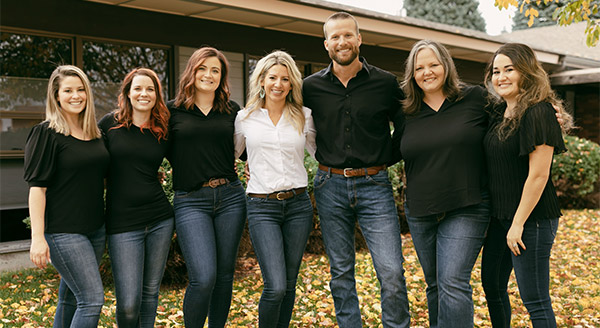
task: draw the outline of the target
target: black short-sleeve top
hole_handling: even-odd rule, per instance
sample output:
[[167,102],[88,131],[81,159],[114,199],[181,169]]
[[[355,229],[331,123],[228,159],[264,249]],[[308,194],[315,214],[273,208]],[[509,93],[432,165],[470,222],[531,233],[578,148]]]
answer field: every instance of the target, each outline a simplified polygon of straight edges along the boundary
[[406,116],[404,130],[401,136],[400,150],[405,163],[405,169],[407,181],[406,200],[411,216],[418,217],[441,213],[463,207],[480,203],[482,199],[482,192],[486,190],[487,180],[485,158],[483,147],[483,138],[487,130],[488,120],[486,90],[479,86],[465,86],[459,99],[455,101],[445,100],[437,112],[423,102],[420,111],[414,115]]
[[101,138],[85,141],[58,133],[49,127],[49,122],[42,122],[34,127],[28,136],[25,149],[24,179],[28,182],[30,187],[46,187],[45,226],[45,233],[88,233],[96,230],[104,224],[104,181],[109,163],[109,154]]
[[[496,131],[496,126],[502,122],[503,117],[506,106],[504,105],[496,109],[492,117],[489,130],[485,137],[484,143],[489,174],[489,185],[492,202],[492,216],[501,219],[512,220],[520,202],[525,182],[529,172],[529,154],[534,151],[536,146],[545,145],[554,147],[554,153],[556,154],[566,151],[560,126],[555,116],[555,111],[551,104],[543,102],[528,108],[521,120],[518,130],[511,135],[505,140],[500,140]],[[549,176],[540,199],[528,219],[535,219],[556,218],[561,216],[558,200],[555,189]]]
[[239,105],[233,101],[229,101],[230,113],[222,113],[213,108],[207,116],[196,106],[188,110],[182,106],[176,107],[173,100],[166,103],[170,111],[169,134],[170,148],[167,156],[173,168],[173,186],[176,191],[192,191],[201,187],[203,183],[207,182],[212,178],[225,178],[232,182],[238,178],[234,168],[235,157],[234,150],[234,124],[237,113],[240,109]]
[[99,122],[107,148],[110,154],[110,164],[107,182],[106,207],[106,227],[109,234],[131,231],[142,229],[159,221],[173,217],[173,210],[160,184],[158,177],[158,170],[169,146],[167,140],[159,140],[147,129],[141,129],[135,125],[116,128],[118,124],[113,113],[108,113]]

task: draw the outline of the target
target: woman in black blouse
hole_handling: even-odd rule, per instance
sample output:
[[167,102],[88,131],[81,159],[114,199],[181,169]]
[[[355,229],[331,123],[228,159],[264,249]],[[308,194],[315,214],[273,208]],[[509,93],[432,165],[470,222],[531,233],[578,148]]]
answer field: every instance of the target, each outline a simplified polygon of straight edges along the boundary
[[172,208],[159,182],[157,172],[168,149],[167,139],[169,112],[162,97],[162,88],[158,77],[154,71],[144,68],[136,68],[127,74],[122,83],[117,110],[104,116],[99,124],[111,157],[107,187],[106,223],[112,271],[115,283],[116,299],[116,319],[119,327],[154,327],[160,283],[164,272],[174,225]]
[[40,268],[44,268],[50,260],[61,276],[58,300],[53,327],[96,327],[104,301],[103,288],[98,266],[105,247],[104,214],[104,181],[109,161],[109,155],[102,141],[100,131],[96,124],[94,103],[88,77],[76,66],[65,65],[57,68],[51,75],[48,86],[46,106],[46,120],[33,128],[28,137],[25,150],[24,177],[30,187],[29,201],[32,235],[30,254],[32,262]]
[[415,44],[408,57],[402,87],[406,97],[403,102],[406,119],[401,136],[401,153],[404,160],[407,180],[405,211],[412,237],[426,280],[430,327],[473,327],[473,310],[472,289],[470,284],[471,272],[483,244],[489,221],[490,204],[483,147],[482,142],[488,123],[488,115],[484,109],[486,105],[485,89],[475,86],[467,86],[461,83],[449,52],[439,43],[423,39]]
[[239,105],[229,99],[228,72],[229,66],[224,54],[213,48],[205,47],[197,50],[192,54],[180,79],[176,99],[168,104],[171,114],[169,127],[171,146],[168,157],[173,168],[175,221],[178,240],[187,266],[189,281],[184,300],[183,310],[186,327],[203,327],[208,315],[210,327],[223,327],[226,322],[231,301],[233,278],[239,243],[246,219],[246,209],[245,192],[234,169],[234,124]]
[[551,89],[548,77],[529,46],[521,44],[509,43],[498,49],[487,68],[485,79],[491,94],[497,96],[489,130],[484,139],[493,208],[491,221],[483,252],[482,269],[482,281],[493,327],[510,327],[511,310],[506,287],[513,267],[521,297],[530,315],[533,327],[557,327],[549,293],[549,261],[552,245],[557,231],[558,219],[561,215],[555,190],[550,177],[553,154],[565,151],[561,129],[554,115],[553,105],[558,108],[561,115],[563,129],[567,130],[573,124],[570,115],[562,110],[562,105]]

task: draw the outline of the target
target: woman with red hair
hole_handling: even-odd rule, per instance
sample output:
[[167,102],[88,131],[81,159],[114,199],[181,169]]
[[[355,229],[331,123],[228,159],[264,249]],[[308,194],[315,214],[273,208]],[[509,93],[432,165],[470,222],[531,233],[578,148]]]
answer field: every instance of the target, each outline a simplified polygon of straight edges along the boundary
[[245,192],[234,169],[234,122],[240,106],[229,99],[228,74],[229,63],[220,51],[210,47],[202,47],[192,54],[180,79],[176,99],[168,104],[171,114],[169,127],[171,147],[168,157],[173,168],[174,206],[177,237],[187,266],[189,281],[183,305],[185,327],[203,327],[208,315],[209,327],[225,327],[231,301],[233,278],[239,243],[246,219],[246,209]]
[[169,113],[162,96],[162,90],[159,78],[155,72],[146,68],[136,68],[127,74],[121,86],[117,110],[104,116],[99,123],[110,155],[110,163],[107,187],[106,224],[109,250],[115,287],[117,305],[116,318],[119,327],[154,327],[159,289],[166,263],[174,227],[173,210],[159,182],[157,173],[168,148],[167,138]]

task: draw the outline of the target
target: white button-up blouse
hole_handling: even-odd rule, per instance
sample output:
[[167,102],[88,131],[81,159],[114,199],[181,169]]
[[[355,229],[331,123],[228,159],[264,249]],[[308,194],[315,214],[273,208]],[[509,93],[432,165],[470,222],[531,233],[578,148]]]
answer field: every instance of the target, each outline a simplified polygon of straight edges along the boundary
[[285,111],[276,126],[272,122],[266,109],[261,108],[251,113],[248,109],[240,110],[236,116],[234,139],[236,158],[240,156],[246,147],[248,158],[248,165],[250,172],[250,178],[246,191],[248,193],[255,193],[266,194],[296,188],[306,187],[308,183],[307,174],[304,165],[304,149],[306,149],[313,158],[316,150],[315,137],[316,133],[310,109],[303,106],[305,121],[304,129],[301,134],[294,126]]

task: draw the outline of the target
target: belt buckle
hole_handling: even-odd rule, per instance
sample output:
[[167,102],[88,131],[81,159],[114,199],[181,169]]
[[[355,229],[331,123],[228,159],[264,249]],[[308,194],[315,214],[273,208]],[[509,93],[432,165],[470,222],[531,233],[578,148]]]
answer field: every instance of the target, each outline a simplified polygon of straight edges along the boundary
[[351,173],[348,172],[351,172],[355,169],[351,168],[344,168],[343,171],[343,176],[347,178],[352,177]]
[[287,192],[285,192],[281,191],[276,194],[276,199],[282,201],[280,200],[284,200],[287,198],[284,198]]
[[214,188],[218,187],[221,183],[220,184],[220,179],[212,178],[211,178],[208,183],[209,187]]

